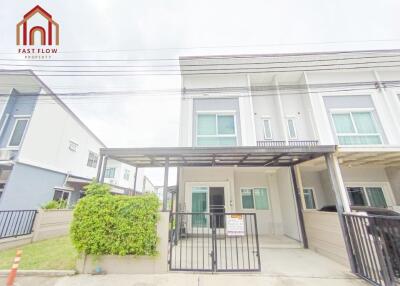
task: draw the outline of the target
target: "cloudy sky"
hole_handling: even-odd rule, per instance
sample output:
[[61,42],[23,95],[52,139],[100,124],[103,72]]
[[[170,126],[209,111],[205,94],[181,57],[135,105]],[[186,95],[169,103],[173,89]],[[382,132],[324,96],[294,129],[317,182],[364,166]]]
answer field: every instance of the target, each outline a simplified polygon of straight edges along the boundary
[[[148,0],[144,1],[130,0],[83,0],[31,1],[0,0],[0,59],[21,59],[21,55],[16,55],[15,36],[15,26],[25,13],[38,4],[50,13],[61,26],[59,53],[52,59],[140,59],[139,64],[149,66],[164,64],[177,65],[177,61],[142,61],[146,59],[176,59],[182,55],[196,55],[248,53],[297,52],[364,49],[400,48],[400,1],[379,0],[279,0],[275,1],[193,0]],[[112,95],[76,99],[66,98],[66,102],[99,137],[110,147],[169,146],[176,146],[178,141],[179,93],[165,94],[161,93],[149,95]],[[62,93],[86,91],[111,91],[180,89],[180,80],[178,76],[158,76],[104,77],[41,77],[56,92]],[[155,183],[161,183],[161,177],[153,172]],[[12,62],[0,61],[0,68],[13,68],[3,64]],[[121,65],[132,63],[117,62]]]

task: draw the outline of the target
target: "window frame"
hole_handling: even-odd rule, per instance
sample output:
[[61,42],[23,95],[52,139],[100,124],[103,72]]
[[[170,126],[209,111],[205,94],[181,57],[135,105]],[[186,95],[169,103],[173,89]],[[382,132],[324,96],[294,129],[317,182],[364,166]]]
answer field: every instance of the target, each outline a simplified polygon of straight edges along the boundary
[[[273,140],[273,135],[271,121],[271,117],[267,116],[264,116],[260,119],[262,119],[262,124],[263,130],[264,140]],[[268,122],[269,131],[271,136],[269,137],[266,136],[265,127],[265,122]]]
[[[235,145],[233,146],[238,146],[238,136],[236,120],[236,111],[197,111],[196,114],[196,128],[195,132],[196,142],[196,146],[201,147],[205,147],[207,146],[199,145],[198,142],[198,138],[235,138]],[[199,126],[199,115],[214,115],[216,120],[215,119],[216,129],[216,135],[200,135],[198,134]],[[233,116],[234,130],[234,134],[218,134],[218,116]],[[217,145],[220,146],[222,145]]]
[[68,193],[68,199],[66,201],[66,206],[68,207],[70,203],[71,195],[72,191],[63,189],[61,188],[54,188],[54,191],[52,200],[55,201],[54,197],[56,192],[58,191],[62,192],[61,198],[63,198],[64,194],[64,193]]
[[[377,121],[374,114],[375,108],[346,108],[344,109],[330,109],[330,118],[332,122],[336,138],[339,144],[339,137],[343,136],[352,137],[374,136],[378,136],[381,143],[377,144],[351,144],[345,145],[341,144],[339,145],[346,146],[380,146],[385,144],[382,139],[382,135],[379,131]],[[353,113],[366,113],[370,113],[371,117],[376,133],[359,133],[353,117]],[[348,114],[350,117],[352,126],[355,131],[354,133],[339,133],[335,124],[334,117],[337,114]]]
[[352,205],[353,207],[352,202],[350,196],[348,192],[347,188],[361,188],[364,196],[368,205],[365,207],[372,207],[370,203],[370,200],[366,191],[366,188],[380,188],[382,191],[386,204],[388,209],[392,206],[395,201],[393,195],[390,185],[386,182],[370,182],[366,183],[362,182],[353,182],[349,183],[345,183],[346,193],[348,199],[351,207]]
[[[77,152],[79,145],[79,144],[72,140],[69,140],[69,144],[68,149],[72,152]],[[75,148],[71,148],[71,146],[75,146]]]
[[[129,181],[130,179],[130,177],[131,173],[129,169],[124,169],[123,179],[126,181]],[[127,178],[126,179],[126,174],[128,174]]]
[[[291,140],[297,140],[298,136],[297,133],[296,122],[295,122],[297,118],[294,116],[286,116],[286,123],[288,139]],[[290,132],[289,121],[291,120],[293,123],[293,127],[294,133],[295,133],[293,137],[291,137]]]
[[[266,187],[240,187],[240,200],[241,204],[240,206],[242,211],[270,211],[272,210],[270,193],[269,189]],[[268,202],[268,208],[266,209],[257,209],[256,206],[256,202],[254,193],[254,189],[265,189],[266,191],[267,198]],[[253,204],[254,207],[252,208],[243,208],[243,201],[242,190],[252,190]]]
[[[315,188],[313,187],[303,187],[302,191],[303,201],[303,206],[304,210],[317,210],[318,208],[318,204],[315,193]],[[307,208],[306,205],[305,195],[304,190],[311,190],[314,202],[314,208]]]
[[[97,166],[99,158],[99,154],[97,154],[97,153],[90,150],[89,150],[87,163],[87,167],[93,168],[97,168]],[[91,160],[90,155],[92,155],[92,153],[95,157],[95,160]],[[94,167],[93,164],[90,164],[88,163],[92,161],[93,162],[95,162]]]
[[[115,179],[116,172],[116,168],[114,167],[107,167],[109,168],[105,168],[104,178],[107,179]],[[113,171],[113,175],[112,177],[108,177],[107,174],[107,170],[111,170],[111,169],[115,170]]]
[[[8,140],[7,147],[9,148],[13,148],[18,149],[21,145],[24,139],[26,133],[28,129],[28,127],[31,117],[28,115],[16,115],[14,116],[15,120],[13,127]],[[24,120],[28,121],[27,122],[20,141],[18,145],[10,145],[12,138],[16,128],[18,122]]]

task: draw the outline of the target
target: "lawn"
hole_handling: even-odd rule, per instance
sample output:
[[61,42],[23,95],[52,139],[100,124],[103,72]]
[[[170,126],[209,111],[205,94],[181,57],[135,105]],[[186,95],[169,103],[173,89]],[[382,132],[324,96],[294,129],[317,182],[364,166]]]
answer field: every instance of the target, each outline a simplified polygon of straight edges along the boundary
[[[75,269],[75,265],[77,256],[77,253],[72,244],[69,237],[65,236],[66,237],[61,237],[37,242],[19,247],[18,249],[22,249],[23,251],[21,258],[19,269],[30,270],[44,270],[48,269],[55,270],[66,270]],[[12,265],[16,252],[17,248],[7,249],[9,250],[0,251],[0,269],[10,269]]]

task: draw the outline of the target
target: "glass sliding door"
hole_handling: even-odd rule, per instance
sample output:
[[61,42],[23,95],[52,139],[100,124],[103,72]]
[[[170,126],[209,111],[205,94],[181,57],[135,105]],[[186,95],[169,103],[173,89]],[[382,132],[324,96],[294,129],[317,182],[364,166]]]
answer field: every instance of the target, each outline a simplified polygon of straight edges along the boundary
[[208,194],[209,190],[208,187],[193,187],[192,190],[192,212],[196,214],[192,214],[192,227],[206,227],[207,225],[207,216],[201,213],[207,213],[208,211]]

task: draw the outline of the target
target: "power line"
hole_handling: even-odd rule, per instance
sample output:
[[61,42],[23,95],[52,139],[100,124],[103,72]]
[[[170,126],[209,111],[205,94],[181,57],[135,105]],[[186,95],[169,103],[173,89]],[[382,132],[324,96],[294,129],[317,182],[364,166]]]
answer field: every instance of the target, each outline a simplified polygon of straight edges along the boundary
[[[266,44],[239,45],[232,45],[210,46],[203,46],[181,47],[174,47],[152,48],[145,48],[123,49],[97,50],[75,50],[65,51],[59,52],[63,54],[78,53],[107,53],[126,52],[149,51],[175,50],[188,50],[209,49],[232,48],[247,48],[270,47],[298,46],[301,45],[322,45],[344,43],[354,43],[377,42],[391,42],[400,41],[400,39],[374,39],[372,40],[367,40],[345,41],[336,41],[314,42],[308,42],[288,43],[284,44],[280,43]],[[1,51],[0,54],[14,54],[9,52]]]
[[[325,52],[305,53],[294,53],[278,54],[280,53],[272,54],[265,54],[235,55],[211,55],[188,57],[183,57],[182,60],[195,60],[193,59],[202,60],[227,59],[270,58],[289,57],[312,56],[325,56],[336,55],[359,54],[371,54],[376,53],[389,54],[391,53],[398,54],[400,53],[400,49],[394,49],[390,50],[372,50],[350,51]],[[21,61],[44,62],[140,62],[145,61],[149,62],[156,61],[175,61],[179,58],[151,58],[121,59],[13,59],[1,58],[0,60],[5,61]]]
[[[400,63],[400,59],[397,61],[379,61],[359,62],[341,63],[327,64],[313,65],[309,65],[279,66],[248,67],[234,68],[212,68],[184,70],[184,73],[187,74],[187,72],[193,72],[216,71],[221,71],[254,70],[266,70],[274,68],[283,69],[304,68],[322,67],[339,66],[360,65],[375,64],[396,63]],[[108,72],[112,73],[135,72],[180,72],[180,69],[163,69],[155,70],[157,69],[143,70],[73,70],[41,69],[33,69],[33,71],[38,72],[48,72],[65,73],[69,72],[94,73]],[[97,66],[92,67],[97,69]],[[4,66],[1,63],[0,66]],[[45,67],[51,67],[50,65]],[[359,68],[363,68],[361,65]],[[267,63],[270,64],[275,64],[273,63]],[[252,64],[247,64],[248,66]],[[207,64],[203,66],[208,66]]]
[[[1,66],[26,67],[44,67],[63,68],[67,67],[76,68],[84,68],[88,67],[95,68],[129,68],[133,67],[134,68],[138,67],[142,68],[165,67],[186,67],[219,66],[240,66],[244,65],[248,66],[257,65],[283,64],[294,63],[321,62],[340,61],[344,61],[362,59],[390,58],[396,57],[400,57],[400,55],[383,55],[381,56],[361,56],[357,57],[335,58],[323,59],[301,60],[284,61],[264,62],[238,63],[218,63],[196,64],[185,64],[183,63],[179,65],[174,64],[158,65],[51,65],[29,64],[16,64],[0,63]],[[352,64],[351,62],[347,64]]]
[[[380,64],[400,62],[400,59],[396,61],[395,60],[385,61],[368,61],[358,62],[340,63],[312,65],[303,65],[305,66],[296,65],[288,67],[289,66],[267,66],[270,65],[277,64],[278,62],[260,63],[252,63],[232,64],[241,66],[245,65],[247,67],[231,68],[223,68],[226,64],[196,65],[197,66],[205,67],[212,66],[223,66],[220,68],[214,68],[194,69],[190,70],[185,68],[185,72],[199,71],[221,71],[226,70],[230,71],[241,70],[262,70],[272,68],[302,68],[334,66],[359,65],[374,64]],[[67,66],[34,65],[20,65],[4,64],[0,63],[0,66],[23,66],[48,67],[52,68],[65,67],[75,68],[78,67],[103,68],[108,67],[115,68],[140,67],[138,66]],[[50,70],[38,69],[33,69],[34,71],[45,72],[127,72],[132,71],[130,70],[87,70],[60,70],[54,69]],[[147,70],[132,70],[134,72],[146,72],[150,71],[169,72],[180,72],[179,68],[178,70],[161,69],[157,70],[155,69],[151,69]],[[279,62],[280,63],[286,63],[311,62],[315,61],[293,61],[291,62]],[[262,67],[256,66],[257,67],[252,67],[253,64],[262,65]],[[152,66],[141,66],[144,67],[152,68]],[[179,67],[179,65],[175,65],[174,67]],[[164,66],[168,68],[168,65]]]
[[[254,71],[247,69],[244,71],[237,71],[233,70],[232,72],[204,72],[200,71],[195,73],[191,72],[177,73],[134,73],[130,73],[112,74],[108,73],[100,74],[68,74],[66,70],[64,74],[22,74],[17,71],[7,72],[1,72],[0,75],[26,76],[37,77],[35,76],[48,77],[123,77],[146,76],[178,76],[201,75],[221,75],[258,74],[279,73],[296,72],[319,71],[347,70],[355,70],[382,68],[393,68],[400,67],[400,65],[377,65],[373,66],[351,67],[324,68],[312,69],[294,69],[291,67],[282,67],[281,70],[270,70],[266,68],[260,71]],[[53,71],[42,71],[45,72],[55,72]]]

